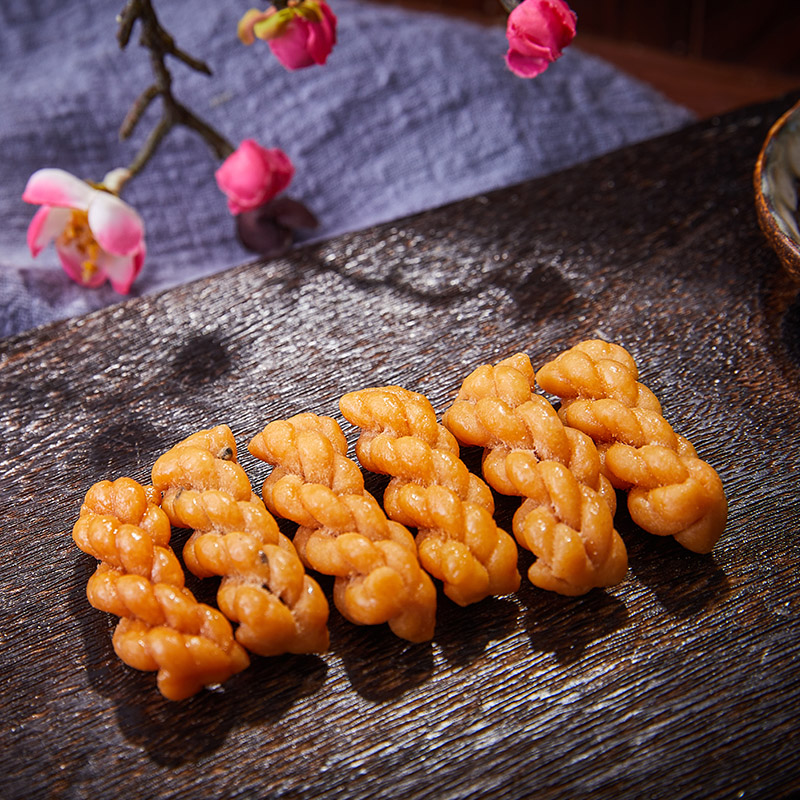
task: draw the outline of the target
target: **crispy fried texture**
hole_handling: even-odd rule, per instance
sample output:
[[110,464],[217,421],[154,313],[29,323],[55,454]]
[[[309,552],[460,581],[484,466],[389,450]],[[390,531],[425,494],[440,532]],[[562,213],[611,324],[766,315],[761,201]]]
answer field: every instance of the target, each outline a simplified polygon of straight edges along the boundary
[[601,474],[599,455],[590,437],[565,427],[548,401],[532,392],[534,372],[528,357],[520,353],[494,365],[482,365],[466,378],[442,422],[462,444],[484,447],[483,473],[487,483],[500,493],[526,498],[514,516],[513,530],[519,544],[537,556],[527,575],[539,587],[567,595],[581,595],[596,587],[610,586],[624,579],[627,569],[627,551],[613,526],[614,490]]
[[220,609],[230,621],[238,623],[236,639],[251,652],[266,656],[284,653],[320,653],[328,648],[328,603],[318,583],[308,576],[291,541],[281,534],[274,519],[251,489],[248,477],[236,460],[236,444],[230,428],[225,425],[191,435],[156,460],[152,473],[153,484],[163,495],[162,506],[172,524],[194,530],[182,551],[187,568],[198,577],[222,576],[217,598]]
[[383,496],[384,509],[392,520],[417,528],[416,542],[421,563],[430,574],[443,582],[445,594],[462,607],[477,602],[490,595],[504,595],[519,589],[518,554],[513,538],[494,524],[494,503],[490,489],[479,477],[471,473],[459,457],[459,446],[452,434],[437,423],[434,409],[424,396],[396,386],[361,390],[346,394],[340,399],[340,408],[346,420],[362,429],[355,450],[365,469],[392,476]]
[[660,403],[650,390],[638,381],[638,370],[631,355],[621,346],[590,339],[561,354],[538,371],[536,379],[542,389],[559,397],[562,403],[559,415],[566,425],[585,432],[596,442],[602,458],[604,473],[616,487],[628,491],[628,505],[632,518],[640,527],[656,535],[672,536],[687,549],[700,553],[710,552],[724,531],[727,519],[727,502],[721,480],[713,468],[699,458],[689,441],[676,433],[662,415]]
[[269,424],[248,444],[251,454],[275,466],[263,486],[264,502],[273,513],[299,523],[294,543],[305,565],[322,573],[335,576],[334,602],[344,617],[355,624],[372,625],[387,622],[396,635],[415,643],[432,639],[435,624],[436,594],[432,581],[420,566],[413,537],[404,526],[388,519],[375,499],[365,491],[362,473],[355,462],[346,457],[347,442],[337,422],[331,418],[305,413]]
[[101,561],[87,586],[87,596],[92,606],[121,617],[112,639],[115,652],[127,664],[140,670],[158,671],[158,686],[164,696],[172,700],[186,699],[206,686],[218,684],[247,667],[250,662],[245,651],[234,639],[230,624],[219,611],[198,602],[184,585],[184,574],[169,544],[171,530],[169,520],[157,504],[158,494],[151,486],[146,488],[129,478],[120,478],[114,481],[100,481],[88,491],[72,533],[77,547]]

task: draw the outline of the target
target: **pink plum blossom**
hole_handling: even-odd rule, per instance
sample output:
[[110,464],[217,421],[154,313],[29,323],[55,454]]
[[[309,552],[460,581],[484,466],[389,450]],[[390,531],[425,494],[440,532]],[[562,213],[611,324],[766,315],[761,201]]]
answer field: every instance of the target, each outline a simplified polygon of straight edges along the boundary
[[252,139],[245,139],[240,145],[222,164],[214,174],[220,190],[226,195],[230,212],[236,215],[263,205],[287,188],[294,174],[294,167],[286,154],[279,149],[265,149]]
[[577,17],[564,0],[525,0],[509,14],[506,33],[509,45],[506,61],[509,68],[518,76],[529,78],[537,76],[562,55],[562,50],[571,43],[575,35]]
[[127,294],[143,265],[145,257],[144,226],[139,214],[129,205],[102,186],[98,188],[61,169],[47,168],[36,171],[30,177],[22,196],[23,201],[40,205],[28,228],[27,239],[31,253],[35,257],[54,239],[57,254],[66,273],[76,282],[87,287],[100,287],[107,279],[118,293]]
[[281,64],[289,70],[324,64],[336,43],[337,18],[324,0],[299,0],[279,10],[272,6],[263,12],[253,8],[243,16],[238,25],[238,34],[243,43],[250,45],[257,38],[267,41],[272,52]]

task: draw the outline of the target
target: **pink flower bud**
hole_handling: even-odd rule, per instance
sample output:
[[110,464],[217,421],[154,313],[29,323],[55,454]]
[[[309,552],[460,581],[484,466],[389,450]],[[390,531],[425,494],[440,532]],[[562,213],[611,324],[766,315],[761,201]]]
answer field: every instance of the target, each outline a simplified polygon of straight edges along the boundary
[[241,141],[239,148],[227,158],[217,170],[215,176],[219,188],[226,195],[230,212],[235,215],[261,206],[287,188],[294,174],[294,167],[286,154],[279,149],[265,149],[252,139]]
[[253,9],[247,12],[239,22],[238,33],[242,42],[249,45],[257,38],[267,41],[272,52],[282,65],[291,71],[317,64],[324,64],[336,43],[337,18],[324,0],[300,0],[300,2],[287,6],[279,11],[273,7],[263,12]]
[[570,44],[575,35],[577,17],[564,0],[525,0],[509,14],[506,33],[509,43],[509,49],[506,58],[507,66],[519,77],[535,77],[544,71],[550,64],[561,56],[563,48]]

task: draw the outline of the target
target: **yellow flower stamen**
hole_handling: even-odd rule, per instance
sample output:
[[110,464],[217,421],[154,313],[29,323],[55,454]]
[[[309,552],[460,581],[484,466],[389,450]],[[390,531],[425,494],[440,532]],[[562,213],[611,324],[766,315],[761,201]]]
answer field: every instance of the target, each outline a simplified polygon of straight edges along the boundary
[[87,212],[82,210],[72,210],[70,217],[58,239],[59,244],[64,247],[74,247],[84,258],[81,265],[83,282],[88,283],[100,268],[97,263],[101,250],[89,227]]

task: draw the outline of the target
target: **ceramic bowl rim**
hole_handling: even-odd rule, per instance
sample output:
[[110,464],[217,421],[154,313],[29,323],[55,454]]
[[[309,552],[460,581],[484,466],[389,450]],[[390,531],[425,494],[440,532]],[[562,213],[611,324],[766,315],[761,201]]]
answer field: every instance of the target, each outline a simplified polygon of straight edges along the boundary
[[767,187],[766,173],[774,154],[776,142],[788,123],[796,116],[798,123],[798,136],[800,136],[800,101],[798,101],[780,116],[770,128],[759,153],[754,172],[754,185],[759,223],[768,240],[779,256],[785,267],[800,279],[800,240],[792,235],[776,210],[771,191]]

